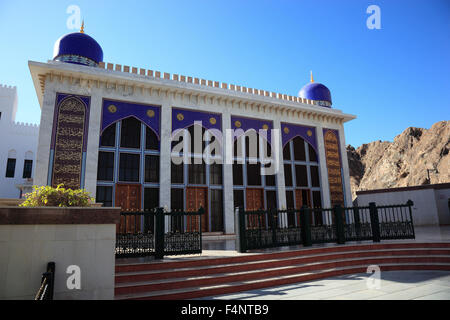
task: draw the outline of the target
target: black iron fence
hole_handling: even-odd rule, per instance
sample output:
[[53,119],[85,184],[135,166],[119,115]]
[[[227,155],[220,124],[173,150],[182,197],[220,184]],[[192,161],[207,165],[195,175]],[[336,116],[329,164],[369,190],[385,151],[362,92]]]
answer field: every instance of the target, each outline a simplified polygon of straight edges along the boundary
[[35,296],[34,300],[53,300],[54,287],[55,267],[55,262],[48,262],[47,266],[46,272],[42,273],[41,284]]
[[305,206],[298,210],[293,209],[281,210],[272,209],[266,210],[247,211],[237,207],[238,234],[237,241],[237,251],[242,252],[249,250],[302,244],[307,247],[315,243],[334,243],[343,244],[347,241],[358,241],[371,240],[375,242],[390,239],[414,239],[415,237],[412,215],[413,202],[410,200],[404,205],[376,206],[375,202],[363,207],[346,207],[336,206],[332,208],[309,208]]
[[153,256],[158,259],[162,259],[164,255],[192,254],[201,253],[202,247],[201,224],[201,215],[205,213],[203,208],[193,212],[179,211],[165,212],[163,208],[154,208],[156,209],[141,211],[125,211],[121,212],[120,222],[117,226],[116,237],[116,248],[115,253],[116,257],[128,257]]

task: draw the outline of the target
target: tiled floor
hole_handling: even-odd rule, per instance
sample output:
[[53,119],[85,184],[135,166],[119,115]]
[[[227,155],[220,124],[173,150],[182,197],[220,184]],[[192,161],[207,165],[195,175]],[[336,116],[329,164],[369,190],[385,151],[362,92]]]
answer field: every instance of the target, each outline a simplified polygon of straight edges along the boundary
[[369,274],[363,274],[349,275],[308,282],[232,294],[205,298],[209,300],[213,299],[254,300],[263,300],[267,299],[274,300],[321,300],[325,299],[340,300],[370,300],[374,299],[391,300],[402,300],[427,299],[450,300],[450,272],[444,271],[390,271],[388,272],[382,272],[379,286],[373,287],[376,283],[371,281]]

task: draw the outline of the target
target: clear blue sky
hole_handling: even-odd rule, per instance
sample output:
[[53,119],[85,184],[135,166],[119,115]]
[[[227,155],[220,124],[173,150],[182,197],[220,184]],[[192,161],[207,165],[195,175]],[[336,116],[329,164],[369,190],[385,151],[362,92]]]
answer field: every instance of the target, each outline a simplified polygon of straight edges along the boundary
[[[39,123],[40,109],[27,64],[28,60],[45,61],[52,58],[54,42],[61,36],[72,31],[67,28],[66,22],[70,15],[66,11],[70,4],[79,6],[86,25],[85,31],[99,42],[104,52],[104,61],[192,76],[294,95],[309,81],[309,71],[313,70],[315,80],[329,86],[335,107],[346,113],[355,114],[358,118],[346,124],[346,142],[355,146],[376,140],[390,140],[409,126],[429,128],[435,122],[450,119],[450,1],[446,0],[379,0],[311,1],[264,0],[252,1],[237,0],[219,1],[212,0],[148,1],[80,1],[40,1],[0,0],[0,29],[1,39],[0,62],[0,83],[18,86],[19,104],[17,121]],[[366,8],[373,3],[381,8],[381,30],[368,30]]]

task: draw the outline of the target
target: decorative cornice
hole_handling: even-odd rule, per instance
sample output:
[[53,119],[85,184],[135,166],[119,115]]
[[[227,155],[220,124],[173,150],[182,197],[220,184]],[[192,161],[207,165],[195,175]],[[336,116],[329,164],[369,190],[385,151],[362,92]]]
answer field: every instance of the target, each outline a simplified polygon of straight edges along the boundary
[[315,101],[298,97],[230,84],[187,76],[151,70],[141,69],[133,67],[101,63],[98,67],[92,67],[70,64],[57,61],[51,61],[44,63],[29,61],[29,66],[41,107],[45,88],[46,80],[68,81],[72,85],[77,83],[82,86],[99,88],[103,86],[108,89],[117,90],[123,86],[124,91],[134,93],[138,91],[142,94],[146,92],[151,95],[155,94],[159,97],[188,98],[199,102],[223,105],[230,105],[239,109],[265,111],[273,112],[277,115],[299,117],[325,122],[341,124],[356,118],[356,116],[342,113],[340,110],[328,108],[317,105]]

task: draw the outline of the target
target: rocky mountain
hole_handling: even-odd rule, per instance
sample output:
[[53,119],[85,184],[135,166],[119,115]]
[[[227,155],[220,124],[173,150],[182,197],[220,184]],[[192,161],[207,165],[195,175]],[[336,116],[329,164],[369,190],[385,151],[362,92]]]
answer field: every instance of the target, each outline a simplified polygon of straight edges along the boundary
[[[450,158],[449,154],[450,144],[450,121],[442,121],[435,124],[429,129],[411,127],[406,129],[403,133],[395,137],[393,142],[383,141],[377,141],[362,145],[356,149],[350,145],[346,146],[349,164],[352,193],[355,199],[357,190],[367,190],[385,188],[390,188],[450,182]],[[431,169],[429,173],[430,181],[428,181],[427,169]]]

